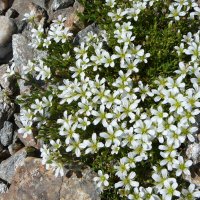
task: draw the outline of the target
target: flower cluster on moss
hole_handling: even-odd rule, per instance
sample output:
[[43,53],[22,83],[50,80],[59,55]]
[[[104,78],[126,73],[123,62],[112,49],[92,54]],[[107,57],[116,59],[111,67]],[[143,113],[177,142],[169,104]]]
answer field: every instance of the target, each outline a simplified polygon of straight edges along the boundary
[[[195,135],[198,129],[195,118],[200,112],[199,108],[200,90],[200,69],[199,65],[200,57],[200,34],[198,30],[200,9],[194,0],[179,0],[173,1],[151,0],[120,1],[116,0],[106,0],[102,5],[102,12],[106,12],[107,16],[101,19],[102,24],[98,20],[100,28],[99,33],[89,32],[87,36],[80,41],[79,45],[74,47],[73,39],[69,27],[65,27],[64,23],[66,19],[59,16],[58,20],[54,20],[46,32],[41,26],[35,26],[33,19],[32,40],[31,45],[47,52],[47,57],[42,60],[29,62],[28,66],[24,66],[22,76],[27,82],[35,79],[31,86],[32,90],[31,94],[18,96],[18,101],[21,107],[20,119],[24,127],[18,130],[25,137],[29,134],[37,133],[37,137],[43,140],[45,144],[41,149],[41,156],[46,167],[55,170],[56,176],[64,174],[63,169],[65,164],[75,161],[83,162],[90,165],[99,174],[94,180],[106,199],[148,199],[152,200],[163,199],[170,200],[175,198],[182,199],[194,199],[200,195],[194,184],[187,183],[184,178],[190,175],[189,168],[192,164],[192,160],[188,160],[185,154],[186,145],[195,141]],[[146,16],[154,20],[153,26],[146,27]],[[159,39],[167,38],[166,44],[156,42],[156,33]],[[169,69],[168,73],[157,74],[161,69]],[[26,18],[34,19],[32,14],[26,14]],[[13,70],[8,69],[8,73],[13,76]],[[183,28],[184,23],[192,25]],[[144,34],[140,30],[144,28]],[[162,31],[163,37],[159,35]]]

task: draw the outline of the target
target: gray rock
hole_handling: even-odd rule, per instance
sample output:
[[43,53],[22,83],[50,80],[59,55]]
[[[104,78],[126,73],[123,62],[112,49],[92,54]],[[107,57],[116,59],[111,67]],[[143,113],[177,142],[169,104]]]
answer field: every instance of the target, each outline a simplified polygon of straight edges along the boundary
[[10,78],[6,81],[5,80],[3,76],[4,76],[6,72],[9,65],[7,64],[2,64],[4,65],[0,65],[0,84],[1,86],[6,92],[7,93],[10,95],[14,95],[12,94],[16,91],[17,87],[16,89],[16,83],[15,85],[16,81],[14,79]]
[[185,177],[185,179],[191,183],[192,183],[198,186],[199,188],[200,186],[200,143],[191,143],[193,144],[189,144],[187,149],[186,152],[187,157],[193,161],[193,165],[190,168],[191,175]]
[[29,43],[28,38],[21,34],[14,34],[13,37],[12,41],[13,47],[13,59],[15,64],[19,69],[19,74],[21,71],[23,66],[27,65],[28,61],[33,59],[33,49],[27,44]]
[[34,21],[38,26],[39,24],[42,25],[44,28],[46,25],[46,24],[48,17],[47,11],[45,9],[34,3],[30,3],[29,8],[30,11],[34,12],[34,17],[35,15],[34,20]]
[[64,18],[65,16],[66,20],[64,26],[69,28],[69,29],[74,31],[72,32],[77,32],[83,29],[84,29],[84,23],[80,21],[79,17],[78,17],[77,13],[83,13],[84,11],[84,7],[77,1],[75,1],[74,5],[70,7],[62,9],[57,10],[52,13],[51,12],[49,16],[50,20],[48,21],[51,21],[58,18],[59,14],[60,15]]
[[25,148],[24,148],[20,150],[12,156],[5,160],[1,162],[0,167],[0,178],[8,182],[9,183],[11,183],[14,175],[17,168],[18,167],[22,165],[24,161],[27,156],[27,153]]
[[8,104],[0,103],[0,129],[3,128],[4,122],[9,120],[14,113],[15,109],[14,104]]
[[10,42],[6,45],[1,47],[0,45],[0,53],[1,51],[0,58],[0,64],[4,64],[9,62],[10,59],[11,61],[12,55],[12,43]]
[[0,64],[8,62],[8,61],[12,56],[12,42],[11,44],[12,36],[15,32],[16,34],[17,28],[17,27],[13,20],[12,20],[5,16],[0,16],[0,49]]
[[19,14],[20,15],[16,18],[19,20],[22,20],[24,18],[24,14],[27,13],[29,13],[29,4],[33,1],[31,0],[26,0],[26,2],[23,1],[25,0],[14,0],[13,4],[12,5],[12,9],[16,10]]
[[6,149],[1,143],[0,146],[0,162],[3,160],[8,159],[6,158],[10,157],[10,153],[9,153],[8,149]]
[[85,41],[85,35],[86,37],[88,33],[91,32],[98,34],[99,33],[99,29],[97,25],[94,23],[88,26],[84,29],[79,32],[78,33],[76,37],[74,39],[74,43],[75,45],[79,44],[84,41]]
[[6,193],[8,191],[8,187],[5,183],[1,182],[0,183],[0,194]]
[[12,155],[13,155],[18,151],[24,147],[24,146],[18,137],[18,133],[16,130],[13,135],[12,145],[11,143],[8,147],[8,150],[11,156]]
[[27,199],[34,200],[100,200],[100,196],[95,186],[93,179],[96,175],[91,169],[87,167],[77,170],[75,168],[72,170],[68,170],[66,176],[62,177],[55,177],[53,170],[46,170],[45,166],[41,165],[41,159],[31,158],[26,158],[22,166],[18,167],[12,183],[7,194],[2,195],[2,200],[29,200]]
[[16,18],[20,15],[19,14],[15,9],[11,8],[7,11],[5,16],[9,18]]
[[3,13],[12,5],[13,1],[14,0],[1,0],[0,3],[0,12]]
[[66,8],[73,5],[74,1],[75,0],[53,0],[53,2],[51,8],[53,11]]
[[0,25],[1,23],[0,30],[0,46],[2,47],[6,46],[10,41],[11,43],[12,36],[15,32],[16,34],[17,28],[15,24],[12,20],[5,16],[0,16]]
[[40,7],[46,9],[44,10],[48,10],[53,1],[54,0],[32,0],[32,2],[40,6]]
[[193,160],[194,164],[198,164],[196,163],[200,162],[200,144],[198,143],[194,143],[189,145],[188,146],[188,147],[186,151],[186,154],[188,158]]
[[3,146],[7,146],[11,144],[12,144],[13,132],[13,124],[11,122],[7,121],[5,121],[4,124],[3,128],[0,130],[0,140],[2,145],[3,143]]
[[[44,58],[47,55],[46,52],[38,51],[39,50],[34,50],[28,45],[29,43],[29,36],[24,35],[20,34],[14,34],[13,37],[13,59],[16,67],[16,71],[17,69],[18,73],[23,74],[23,66],[25,66],[28,64],[28,60],[31,60],[36,59],[36,60]],[[20,90],[20,94],[26,94],[30,92],[31,85],[26,85],[25,81],[21,79],[20,79],[18,80],[17,80],[19,87]]]

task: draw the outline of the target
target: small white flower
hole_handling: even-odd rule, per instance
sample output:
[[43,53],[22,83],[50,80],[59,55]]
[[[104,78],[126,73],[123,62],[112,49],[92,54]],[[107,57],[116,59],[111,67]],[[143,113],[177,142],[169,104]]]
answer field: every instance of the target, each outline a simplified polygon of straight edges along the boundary
[[85,150],[85,154],[89,154],[89,153],[93,154],[98,152],[97,151],[101,148],[105,146],[104,145],[102,142],[98,142],[97,138],[97,134],[95,133],[92,134],[92,139],[90,140],[84,140],[82,144],[83,149],[84,148],[88,148]]
[[93,181],[94,180],[96,183],[97,181],[97,186],[102,192],[103,190],[103,189],[109,185],[108,178],[109,180],[109,175],[107,174],[102,174],[104,173],[100,170],[98,170],[98,177],[94,177]]
[[190,160],[184,161],[183,157],[181,156],[179,156],[178,159],[179,163],[174,164],[174,168],[175,168],[177,169],[176,174],[176,176],[180,176],[183,172],[185,175],[190,175],[189,167],[192,165],[192,161]]

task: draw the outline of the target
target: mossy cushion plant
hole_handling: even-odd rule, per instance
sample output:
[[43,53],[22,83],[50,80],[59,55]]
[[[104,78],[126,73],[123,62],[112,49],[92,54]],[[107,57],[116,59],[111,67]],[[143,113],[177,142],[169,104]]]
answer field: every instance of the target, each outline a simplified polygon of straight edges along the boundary
[[[63,168],[71,163],[83,163],[90,166],[98,175],[94,180],[102,198],[107,200],[128,199],[140,200],[175,199],[194,199],[200,196],[199,192],[196,187],[185,180],[190,174],[189,168],[193,162],[186,157],[185,153],[188,144],[194,142],[197,130],[195,116],[199,114],[200,82],[200,70],[199,65],[200,55],[199,24],[200,9],[195,1],[189,0],[164,1],[160,0],[108,0],[104,1],[96,0],[80,0],[85,8],[84,14],[80,14],[80,19],[87,25],[95,22],[99,28],[99,34],[89,32],[76,47],[73,42],[73,34],[68,27],[64,26],[65,18],[60,17],[51,24],[48,30],[44,30],[41,25],[36,26],[34,22],[34,13],[27,14],[26,18],[32,22],[32,46],[47,52],[47,57],[42,60],[29,61],[28,66],[23,66],[23,74],[14,74],[24,79],[31,84],[31,94],[18,96],[18,102],[21,107],[20,118],[24,127],[19,129],[19,133],[24,135],[33,134],[44,142],[41,152],[42,160],[46,167],[55,170],[55,176],[64,175]],[[14,66],[7,71],[13,76]]]

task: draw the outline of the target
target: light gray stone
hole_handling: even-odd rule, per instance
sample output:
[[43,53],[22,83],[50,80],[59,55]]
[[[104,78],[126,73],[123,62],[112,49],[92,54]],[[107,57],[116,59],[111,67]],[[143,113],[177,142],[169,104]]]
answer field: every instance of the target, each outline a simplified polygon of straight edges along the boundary
[[188,158],[193,160],[194,164],[198,164],[196,163],[200,162],[200,144],[198,143],[192,143],[194,144],[189,144],[187,149],[186,154]]
[[13,124],[11,122],[7,121],[5,121],[4,124],[3,128],[0,130],[0,140],[2,145],[3,143],[3,146],[7,146],[11,144],[12,144],[13,132]]
[[13,47],[13,59],[16,66],[19,67],[19,72],[21,72],[22,68],[22,66],[27,65],[28,61],[33,59],[33,49],[28,45],[29,41],[28,38],[21,34],[14,34],[13,37],[12,41]]
[[20,150],[12,156],[5,160],[1,162],[0,167],[0,178],[8,182],[9,183],[11,183],[14,175],[17,168],[18,167],[22,165],[24,161],[27,156],[27,153],[25,148],[24,148]]
[[5,63],[9,62],[8,61],[12,56],[12,42],[11,44],[12,36],[15,32],[16,34],[17,28],[17,27],[13,20],[12,20],[5,16],[0,16],[0,64]]
[[13,2],[13,0],[0,0],[0,12],[4,13],[12,4]]
[[[23,72],[23,66],[26,66],[28,62],[28,60],[33,60],[34,55],[33,50],[28,44],[29,42],[28,38],[21,34],[15,34],[14,33],[12,42],[13,44],[13,60],[15,64],[16,68],[20,74]],[[20,79],[17,81],[19,86],[20,92],[20,94],[22,94],[26,93],[30,91],[30,86],[26,86],[25,83],[25,81],[21,79]]]
[[8,187],[5,183],[1,182],[0,183],[0,194],[6,193],[8,191]]
[[14,22],[12,20],[5,16],[0,16],[0,26],[1,24],[0,29],[0,46],[2,47],[6,46],[10,41],[11,43],[12,36],[17,30],[16,31],[16,26]]
[[[187,149],[186,152],[187,157],[193,161],[193,165],[190,168],[191,175],[188,175],[184,178],[191,183],[192,183],[198,186],[199,188],[200,186],[200,145],[199,141],[198,143],[194,142],[196,143],[189,144]],[[197,137],[196,139],[198,140]]]
[[6,93],[10,95],[14,95],[12,94],[17,90],[15,82],[16,84],[16,81],[12,78],[10,77],[6,82],[4,76],[6,72],[9,65],[7,64],[2,64],[4,65],[0,65],[0,84],[3,89],[5,89]]
[[29,200],[27,199],[34,200],[100,200],[100,195],[96,188],[93,178],[97,175],[88,167],[77,169],[76,170],[77,166],[72,169],[65,171],[66,176],[62,177],[55,177],[53,170],[46,170],[45,166],[41,164],[41,159],[31,158],[31,157],[25,159],[22,166],[18,167],[12,183],[9,189],[8,193],[2,196],[2,200],[12,200],[10,199],[19,200]]
[[29,12],[29,4],[33,1],[31,0],[25,0],[27,1],[21,0],[14,0],[12,7],[12,9],[16,10],[19,14],[18,18],[17,16],[18,20],[22,20],[24,18],[24,14]]
[[53,0],[53,2],[51,8],[53,11],[66,8],[73,5],[74,1],[75,0]]
[[48,10],[53,1],[54,0],[32,0],[32,2],[47,10]]
[[7,11],[5,16],[9,18],[16,18],[20,15],[19,14],[15,9],[11,8]]
[[11,61],[12,55],[12,43],[10,42],[6,45],[1,47],[0,45],[0,64],[4,64],[9,62],[10,59]]
[[10,103],[12,104],[8,104],[0,103],[0,129],[3,128],[4,122],[9,120],[14,113],[15,109],[14,104]]
[[24,147],[24,146],[21,141],[18,137],[18,131],[15,131],[13,135],[13,137],[12,144],[11,144],[7,147],[10,154],[11,155],[13,155],[18,151]]

